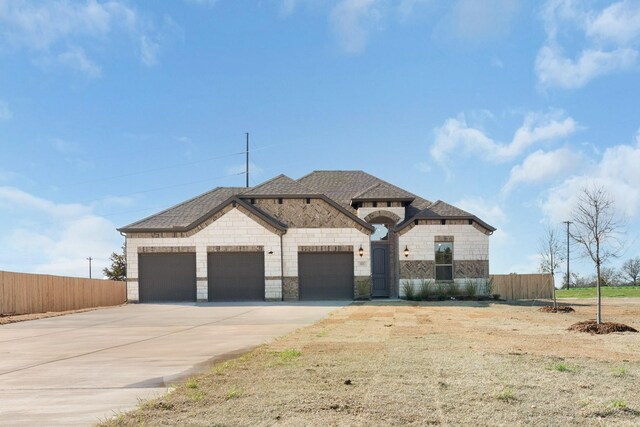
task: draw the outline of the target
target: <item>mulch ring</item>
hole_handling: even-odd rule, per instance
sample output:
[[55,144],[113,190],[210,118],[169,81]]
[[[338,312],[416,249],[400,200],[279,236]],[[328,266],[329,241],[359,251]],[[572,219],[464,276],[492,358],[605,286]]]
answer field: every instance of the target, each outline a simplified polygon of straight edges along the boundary
[[566,306],[558,306],[557,309],[555,307],[551,306],[544,306],[539,308],[540,313],[541,312],[554,313],[564,313],[575,312],[575,311],[572,307]]
[[581,332],[585,332],[593,334],[607,334],[617,332],[637,332],[639,331],[627,325],[619,323],[613,322],[603,322],[599,324],[594,320],[589,320],[576,323],[571,326],[567,329],[571,331]]

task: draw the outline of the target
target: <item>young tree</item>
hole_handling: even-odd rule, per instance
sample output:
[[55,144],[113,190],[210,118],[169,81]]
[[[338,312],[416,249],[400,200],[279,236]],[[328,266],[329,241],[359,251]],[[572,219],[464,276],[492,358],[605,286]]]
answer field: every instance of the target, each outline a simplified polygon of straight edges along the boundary
[[555,273],[564,259],[563,256],[564,248],[555,229],[548,225],[547,225],[540,241],[540,255],[541,259],[540,266],[540,270],[546,273],[550,273],[552,277],[552,282],[554,306],[557,313],[557,304],[555,282]]
[[601,301],[602,265],[609,259],[620,255],[623,246],[619,239],[622,228],[622,223],[615,210],[613,201],[603,187],[589,187],[581,190],[573,216],[574,230],[572,237],[581,246],[584,256],[590,259],[595,264],[596,270],[597,302],[597,323],[601,325]]
[[637,285],[638,279],[640,276],[640,257],[638,257],[629,259],[623,263],[621,270],[622,275],[627,279],[635,286]]
[[126,264],[125,247],[123,244],[122,249],[122,255],[115,252],[111,254],[110,258],[111,262],[111,268],[104,268],[103,272],[106,277],[111,280],[122,281],[126,281]]

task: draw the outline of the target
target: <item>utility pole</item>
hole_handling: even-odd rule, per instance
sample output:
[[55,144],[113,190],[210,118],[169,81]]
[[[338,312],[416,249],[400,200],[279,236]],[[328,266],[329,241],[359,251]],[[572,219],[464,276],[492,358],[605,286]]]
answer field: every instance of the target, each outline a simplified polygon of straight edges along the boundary
[[247,131],[246,136],[246,187],[249,188],[249,134]]
[[89,278],[92,278],[92,259],[94,259],[90,256],[91,257],[86,258],[89,262]]
[[566,224],[567,230],[567,277],[566,275],[567,283],[567,289],[571,288],[570,287],[570,242],[569,240],[570,236],[570,232],[569,228],[572,223],[571,221],[564,221],[562,222]]

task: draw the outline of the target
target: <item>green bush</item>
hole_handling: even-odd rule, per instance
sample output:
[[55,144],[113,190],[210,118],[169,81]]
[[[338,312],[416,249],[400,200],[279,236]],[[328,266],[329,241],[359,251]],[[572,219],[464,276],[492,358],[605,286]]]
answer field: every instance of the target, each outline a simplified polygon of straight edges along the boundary
[[447,291],[447,295],[452,296],[452,297],[457,295],[459,294],[459,290],[455,282],[452,281],[447,283],[447,288],[446,286]]
[[477,293],[477,287],[475,281],[472,279],[467,279],[465,282],[464,289],[465,295],[469,297],[475,297]]
[[409,280],[405,280],[404,282],[403,280],[402,286],[405,296],[407,300],[414,300],[415,296],[414,289],[412,284]]
[[446,282],[437,281],[435,285],[435,293],[439,296],[445,296],[447,292],[447,286]]
[[357,297],[364,298],[369,298],[371,294],[370,291],[369,279],[362,279],[358,280],[356,284],[357,292],[358,293]]
[[421,300],[427,300],[429,297],[431,293],[432,281],[428,279],[421,279],[420,284],[420,288],[417,297]]

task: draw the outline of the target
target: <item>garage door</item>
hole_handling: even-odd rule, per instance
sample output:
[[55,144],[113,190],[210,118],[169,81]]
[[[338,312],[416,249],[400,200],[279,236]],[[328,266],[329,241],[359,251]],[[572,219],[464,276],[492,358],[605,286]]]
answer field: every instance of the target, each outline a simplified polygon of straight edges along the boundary
[[264,252],[216,252],[208,254],[208,293],[209,301],[263,301],[265,297]]
[[173,253],[171,254],[139,254],[139,297],[141,302],[196,301],[196,258],[194,253]]
[[298,253],[298,260],[299,286],[299,296],[300,300],[349,299],[353,299],[353,253]]

